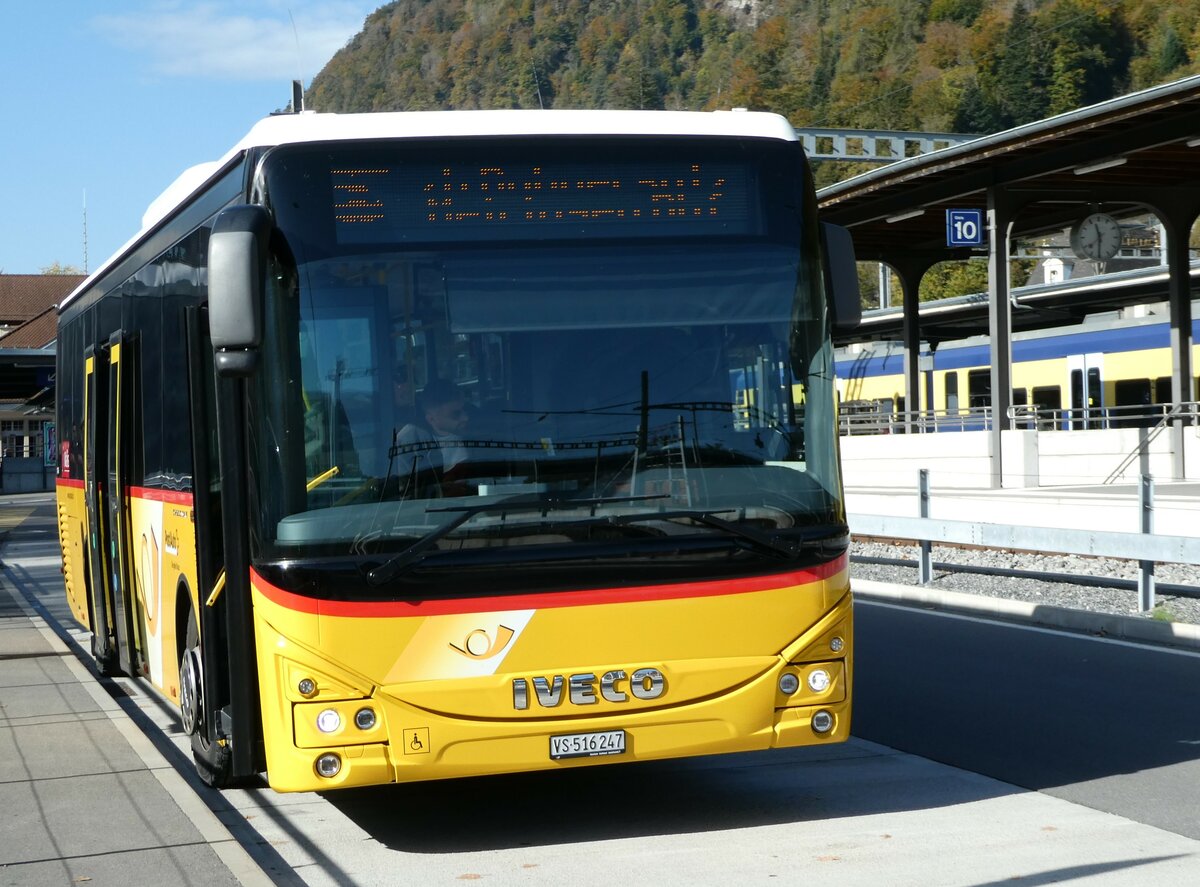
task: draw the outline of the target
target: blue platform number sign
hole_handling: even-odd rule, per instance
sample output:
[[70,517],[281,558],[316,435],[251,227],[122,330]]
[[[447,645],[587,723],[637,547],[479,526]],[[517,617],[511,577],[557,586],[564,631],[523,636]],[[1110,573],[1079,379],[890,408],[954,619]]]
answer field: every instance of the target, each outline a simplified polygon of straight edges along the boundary
[[984,231],[981,210],[946,210],[947,247],[978,246],[982,244]]

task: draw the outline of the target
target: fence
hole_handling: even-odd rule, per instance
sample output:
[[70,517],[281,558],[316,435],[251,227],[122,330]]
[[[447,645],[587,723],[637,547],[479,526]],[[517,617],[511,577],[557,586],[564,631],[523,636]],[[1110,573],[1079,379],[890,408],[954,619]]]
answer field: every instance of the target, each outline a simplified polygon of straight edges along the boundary
[[[1200,414],[1200,401],[1179,404],[1143,404],[1096,407],[1050,408],[1037,405],[1015,405],[1008,410],[1012,428],[1018,430],[1096,430],[1126,428],[1151,428],[1164,426],[1173,418],[1179,418],[1187,424],[1195,424]],[[992,423],[992,411],[989,405],[950,410],[895,411],[889,398],[876,401],[846,401],[841,404],[839,415],[839,432],[846,436],[858,435],[990,430]]]
[[931,546],[936,543],[970,545],[980,547],[1114,558],[1139,562],[1138,592],[1140,609],[1147,612],[1155,606],[1154,567],[1156,563],[1200,564],[1200,537],[1161,535],[1153,533],[1153,480],[1143,477],[1139,486],[1139,507],[1141,515],[1141,531],[1137,533],[987,523],[929,518],[929,473],[923,469],[920,476],[920,517],[912,518],[852,513],[848,518],[852,534],[858,536],[904,539],[918,542],[920,551],[918,568],[919,584],[928,585],[932,580]]

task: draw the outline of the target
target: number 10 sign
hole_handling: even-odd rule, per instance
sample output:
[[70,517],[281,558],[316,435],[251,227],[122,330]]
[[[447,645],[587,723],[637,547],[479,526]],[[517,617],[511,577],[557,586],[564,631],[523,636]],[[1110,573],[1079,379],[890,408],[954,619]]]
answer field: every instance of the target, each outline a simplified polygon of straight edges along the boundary
[[947,247],[978,246],[983,243],[982,210],[956,210],[952,209],[946,211]]

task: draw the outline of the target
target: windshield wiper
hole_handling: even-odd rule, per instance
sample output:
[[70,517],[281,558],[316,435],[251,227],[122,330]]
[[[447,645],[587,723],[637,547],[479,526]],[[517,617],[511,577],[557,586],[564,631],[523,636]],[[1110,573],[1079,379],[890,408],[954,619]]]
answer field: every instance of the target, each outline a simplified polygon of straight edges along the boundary
[[[802,555],[813,539],[801,539],[799,545],[787,540],[781,540],[753,528],[726,520],[716,515],[737,512],[736,508],[711,511],[701,510],[680,510],[612,516],[605,519],[605,523],[618,524],[642,523],[660,520],[688,519],[747,542],[762,551],[779,555],[788,559],[796,559]],[[823,533],[821,541],[829,537]]]
[[428,533],[367,573],[367,582],[372,585],[380,585],[392,580],[406,568],[422,559],[436,546],[439,541],[476,516],[494,513],[504,514],[510,511],[540,511],[544,513],[555,510],[582,508],[594,509],[600,505],[622,504],[667,498],[667,494],[627,497],[609,497],[586,499],[543,499],[534,494],[517,495],[495,502],[487,502],[474,505],[452,506],[426,509],[427,513],[458,513],[451,520]]

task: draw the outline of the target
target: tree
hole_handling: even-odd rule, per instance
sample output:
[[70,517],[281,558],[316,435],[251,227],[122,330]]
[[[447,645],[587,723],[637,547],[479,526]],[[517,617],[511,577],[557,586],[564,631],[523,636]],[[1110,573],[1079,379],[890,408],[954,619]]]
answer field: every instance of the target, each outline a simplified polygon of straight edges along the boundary
[[40,273],[44,275],[80,275],[85,273],[75,265],[64,265],[57,261],[49,265],[41,268]]
[[1047,106],[1045,59],[1043,43],[1035,24],[1022,2],[1018,2],[1014,8],[995,73],[995,97],[1004,127],[1013,126],[1035,121],[1044,117]]
[[1097,0],[1060,0],[1037,15],[1037,28],[1046,34],[1050,60],[1045,113],[1058,114],[1101,101],[1112,96],[1126,79],[1132,48],[1132,38],[1119,11]]

